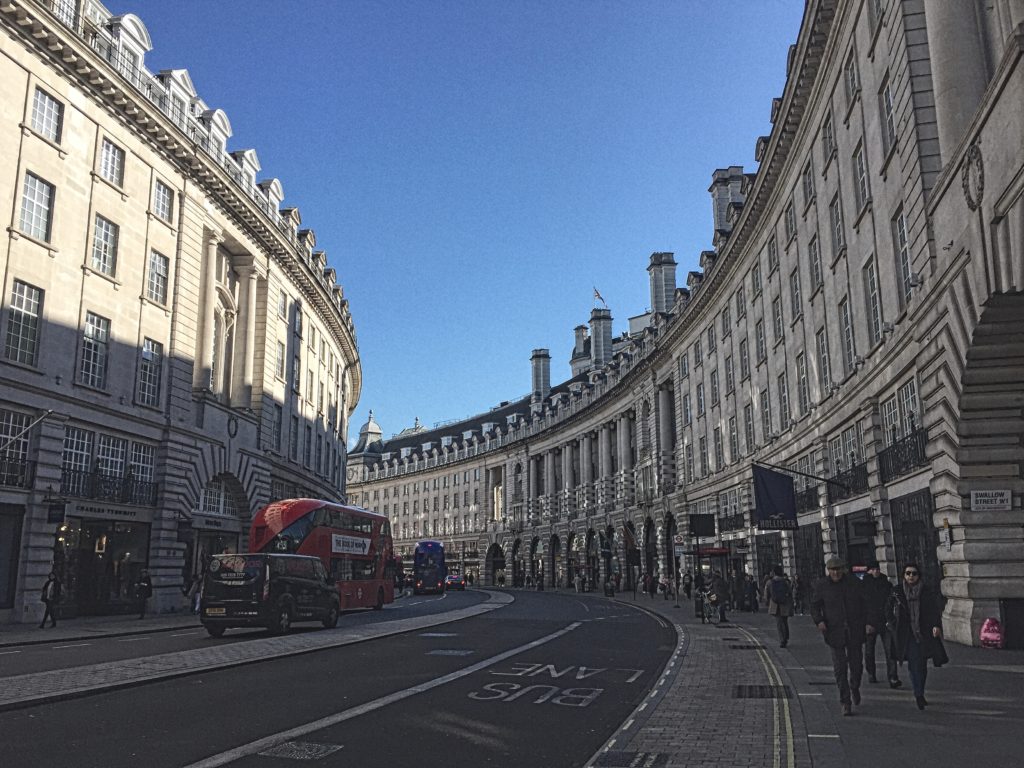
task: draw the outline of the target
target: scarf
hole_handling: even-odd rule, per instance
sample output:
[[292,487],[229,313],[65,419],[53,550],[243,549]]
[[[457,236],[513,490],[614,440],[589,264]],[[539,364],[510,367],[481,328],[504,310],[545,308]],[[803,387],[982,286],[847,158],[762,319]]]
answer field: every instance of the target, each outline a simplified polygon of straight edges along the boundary
[[903,588],[908,603],[910,626],[916,642],[920,643],[922,639],[920,626],[921,606],[920,598],[922,589],[922,585],[919,579],[917,584],[911,585],[904,581]]

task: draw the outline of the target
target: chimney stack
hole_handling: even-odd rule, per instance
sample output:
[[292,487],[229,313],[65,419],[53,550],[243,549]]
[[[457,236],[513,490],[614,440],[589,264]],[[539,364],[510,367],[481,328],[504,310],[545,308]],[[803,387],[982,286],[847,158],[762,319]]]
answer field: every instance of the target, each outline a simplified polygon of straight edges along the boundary
[[676,284],[676,264],[673,253],[664,252],[662,253],[652,253],[648,270],[650,277],[651,309],[652,313],[668,313],[673,309]]
[[591,313],[590,326],[591,348],[591,359],[593,368],[599,368],[609,362],[612,356],[612,318],[610,310],[606,308],[594,308]]
[[533,403],[543,403],[550,391],[550,358],[549,349],[533,349],[531,357],[532,373],[532,394],[531,399]]
[[732,202],[744,202],[743,185],[744,176],[742,166],[731,166],[725,169],[718,169],[714,171],[711,185],[708,191],[712,194],[714,226],[715,232],[731,232],[731,225],[728,221],[728,208]]

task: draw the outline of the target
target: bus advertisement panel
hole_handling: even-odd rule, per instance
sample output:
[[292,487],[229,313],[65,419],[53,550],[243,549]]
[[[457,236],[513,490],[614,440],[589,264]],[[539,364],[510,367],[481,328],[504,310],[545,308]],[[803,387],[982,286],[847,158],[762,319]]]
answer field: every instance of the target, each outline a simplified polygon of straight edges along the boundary
[[433,593],[443,592],[447,573],[444,548],[440,542],[428,540],[417,543],[413,557],[414,594]]
[[274,502],[257,512],[253,520],[250,535],[250,549],[255,552],[300,554],[318,557],[335,580],[342,610],[361,607],[379,609],[394,600],[394,557],[390,523],[385,516],[361,508],[312,499],[288,499]]

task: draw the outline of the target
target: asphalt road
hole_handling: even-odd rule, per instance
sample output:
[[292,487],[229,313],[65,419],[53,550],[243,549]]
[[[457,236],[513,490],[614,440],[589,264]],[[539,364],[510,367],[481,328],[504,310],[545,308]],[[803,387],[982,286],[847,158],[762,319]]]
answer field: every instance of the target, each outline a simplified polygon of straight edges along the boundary
[[[266,637],[268,633],[259,629],[230,629],[222,638],[214,640],[199,625],[196,616],[196,627],[119,637],[102,637],[60,641],[44,644],[11,645],[0,650],[0,676],[11,676],[99,663],[139,658],[164,653],[207,647],[212,643],[222,644],[248,641]],[[470,590],[427,596],[410,596],[388,605],[380,612],[364,610],[342,612],[339,629],[383,621],[390,621],[475,605],[486,599],[486,593]],[[319,623],[304,623],[294,626],[295,633],[325,631]]]
[[[426,762],[460,765],[565,767],[583,765],[646,696],[676,645],[675,631],[665,622],[624,604],[566,594],[518,592],[514,604],[485,615],[403,635],[0,714],[5,766],[135,767],[294,766],[296,753],[319,754],[319,767],[417,765]],[[420,606],[441,608],[436,598]],[[365,620],[386,620],[384,611]],[[419,610],[411,602],[401,610]]]

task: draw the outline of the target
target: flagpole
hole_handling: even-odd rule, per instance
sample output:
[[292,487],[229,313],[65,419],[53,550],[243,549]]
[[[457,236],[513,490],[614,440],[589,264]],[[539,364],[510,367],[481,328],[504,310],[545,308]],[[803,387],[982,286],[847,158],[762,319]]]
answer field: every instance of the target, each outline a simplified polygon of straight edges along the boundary
[[751,464],[771,469],[778,470],[806,477],[839,487],[849,492],[849,485],[832,479],[811,474],[790,468],[761,461],[752,461]]

